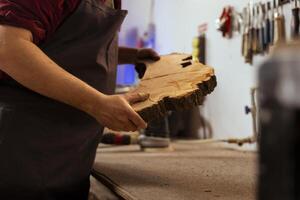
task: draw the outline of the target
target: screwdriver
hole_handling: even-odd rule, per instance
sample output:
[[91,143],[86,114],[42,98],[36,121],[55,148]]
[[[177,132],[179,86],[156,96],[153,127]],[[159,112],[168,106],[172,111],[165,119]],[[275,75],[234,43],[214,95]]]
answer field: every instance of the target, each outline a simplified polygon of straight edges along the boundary
[[292,20],[292,29],[291,34],[292,32],[292,37],[293,39],[297,39],[299,36],[299,31],[300,19],[299,12],[300,10],[297,4],[298,4],[298,0],[294,0],[295,2],[295,6],[292,10],[292,17],[293,15]]
[[[278,3],[276,7],[276,10],[274,15],[275,20],[274,27],[274,42],[275,46],[276,44],[284,42],[286,38],[285,35],[285,18],[283,14],[283,12],[282,5],[281,5]],[[281,9],[281,14],[279,11],[279,6]]]

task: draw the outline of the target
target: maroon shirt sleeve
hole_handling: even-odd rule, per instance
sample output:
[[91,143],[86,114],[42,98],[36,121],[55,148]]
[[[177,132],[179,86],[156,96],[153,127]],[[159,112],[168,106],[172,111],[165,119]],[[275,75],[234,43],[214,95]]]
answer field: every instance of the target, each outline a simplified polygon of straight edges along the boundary
[[73,12],[81,0],[0,0],[0,23],[3,24],[24,28],[32,32],[33,36],[34,43],[38,44],[46,40],[56,29],[66,16]]
[[[62,23],[62,21],[74,11],[82,0],[0,0],[0,24],[9,25],[26,29],[32,32],[33,38],[33,42],[38,45],[43,42],[56,31],[57,27]],[[121,8],[121,0],[115,0],[116,8],[119,9]],[[8,77],[0,69],[0,80]],[[99,0],[104,2],[106,0]]]
[[[57,28],[64,19],[74,11],[81,1],[82,0],[0,0],[0,24],[4,24],[24,28],[30,31],[33,35],[33,40],[36,45],[46,40]],[[114,0],[117,9],[121,9],[121,0]],[[104,2],[106,0],[99,0]]]
[[[57,28],[66,16],[73,12],[81,0],[0,0],[0,24],[9,25],[26,29],[32,32],[33,37],[33,41],[35,44],[39,44],[46,40]],[[0,70],[0,80],[6,79],[10,79],[10,77]]]

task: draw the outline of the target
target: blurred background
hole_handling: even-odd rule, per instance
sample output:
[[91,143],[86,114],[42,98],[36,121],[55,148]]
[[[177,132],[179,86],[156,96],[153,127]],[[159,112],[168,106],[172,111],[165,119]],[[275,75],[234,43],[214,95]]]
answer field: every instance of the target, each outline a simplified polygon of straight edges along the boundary
[[[206,196],[208,190],[200,191],[199,187],[195,188],[196,196],[189,199],[202,199],[197,196],[200,192],[206,199],[262,199],[282,200],[289,199],[300,199],[299,184],[300,180],[299,171],[299,134],[300,104],[299,91],[300,63],[299,56],[300,2],[296,0],[180,0],[123,0],[123,8],[130,11],[120,31],[120,44],[125,46],[154,48],[159,54],[164,55],[175,52],[191,54],[202,62],[215,69],[218,85],[212,94],[207,96],[203,105],[189,113],[179,114],[186,121],[197,118],[194,112],[199,112],[201,120],[200,126],[196,128],[197,134],[187,135],[192,132],[186,126],[183,130],[185,139],[206,139],[204,140],[195,140],[182,146],[182,141],[173,140],[171,145],[175,147],[174,154],[167,154],[182,161],[174,165],[171,158],[172,167],[177,166],[180,170],[188,166],[192,168],[197,166],[196,161],[205,165],[204,168],[199,167],[197,172],[202,173],[205,168],[213,171],[212,175],[207,180],[212,183],[213,190],[228,192],[228,196]],[[119,66],[118,75],[118,84],[124,86],[136,85],[139,81],[134,70],[134,65]],[[223,144],[216,147],[219,151],[215,154],[205,149],[207,142],[210,147],[219,142],[234,143],[242,146]],[[207,184],[202,180],[203,176],[198,179],[192,175],[188,181],[200,180],[198,185]],[[195,152],[204,152],[202,156],[196,156],[183,162],[182,158],[189,158]],[[166,158],[157,150],[158,164]],[[170,133],[173,137],[172,122],[174,118],[169,117]],[[221,177],[223,167],[226,178]],[[227,152],[228,148],[238,150]],[[178,187],[176,191],[182,190]],[[186,151],[190,147],[190,152]]]
[[[214,67],[218,81],[218,85],[214,92],[208,97],[203,107],[202,113],[211,124],[213,128],[213,134],[215,138],[242,137],[249,136],[252,132],[252,120],[250,115],[246,116],[244,110],[245,105],[251,105],[250,89],[256,85],[256,80],[255,76],[258,65],[265,59],[267,55],[255,57],[253,65],[246,64],[241,54],[241,43],[242,37],[240,33],[235,33],[231,39],[224,39],[216,27],[216,20],[219,18],[224,7],[230,5],[234,6],[234,10],[241,11],[250,2],[247,0],[226,0],[222,1],[214,0],[210,1],[194,0],[165,0],[161,1],[157,0],[123,0],[123,8],[130,11],[121,30],[120,41],[122,45],[127,45],[134,46],[138,45],[139,40],[149,29],[149,24],[155,25],[156,35],[156,44],[152,45],[161,54],[168,54],[174,52],[192,53],[193,49],[192,43],[194,38],[198,35],[198,26],[202,24],[207,24],[206,41],[206,64]],[[132,83],[136,81],[133,67],[119,67],[119,83]],[[290,21],[291,13],[286,12],[287,21]],[[286,11],[290,8],[286,7]]]

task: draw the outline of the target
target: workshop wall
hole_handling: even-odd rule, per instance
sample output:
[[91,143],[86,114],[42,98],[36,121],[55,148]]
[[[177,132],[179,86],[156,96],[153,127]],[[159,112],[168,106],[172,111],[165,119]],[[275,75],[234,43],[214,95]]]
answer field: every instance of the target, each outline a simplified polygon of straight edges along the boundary
[[[244,59],[241,55],[241,36],[237,34],[230,40],[222,37],[221,33],[216,30],[215,21],[219,17],[224,6],[229,5],[234,6],[239,12],[250,0],[225,0],[221,1],[217,0],[212,0],[208,1],[202,0],[161,0],[155,1],[154,18],[157,30],[157,49],[162,54],[167,54],[173,52],[192,52],[192,41],[193,37],[197,36],[197,26],[202,23],[208,23],[207,40],[207,64],[215,68],[218,81],[218,87],[207,99],[204,109],[206,118],[212,123],[215,138],[242,137],[252,135],[252,117],[245,115],[244,107],[251,104],[250,97],[250,88],[255,86],[256,80],[255,76],[258,66],[266,57],[259,56],[254,59],[253,67],[244,63]],[[149,22],[151,0],[123,0],[124,8],[129,10],[129,15],[123,27],[123,31],[130,27],[137,26],[140,33],[144,32]],[[288,26],[290,23],[290,9],[289,5],[285,7],[285,14]],[[289,27],[286,32],[289,36]]]

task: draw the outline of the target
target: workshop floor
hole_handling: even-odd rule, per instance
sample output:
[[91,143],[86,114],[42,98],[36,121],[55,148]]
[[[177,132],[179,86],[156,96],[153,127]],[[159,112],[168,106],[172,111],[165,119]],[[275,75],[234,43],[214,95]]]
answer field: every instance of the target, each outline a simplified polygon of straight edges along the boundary
[[136,199],[145,200],[208,200],[220,199],[221,200],[254,200],[256,195],[256,179],[257,175],[256,164],[257,157],[255,152],[246,152],[234,150],[219,144],[199,144],[191,142],[182,142],[173,144],[175,151],[171,152],[153,152],[151,153],[141,152],[138,146],[112,147],[99,147],[95,165],[95,169],[109,178],[128,192]]

